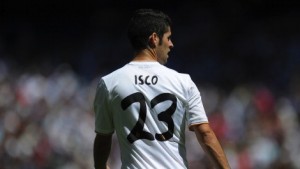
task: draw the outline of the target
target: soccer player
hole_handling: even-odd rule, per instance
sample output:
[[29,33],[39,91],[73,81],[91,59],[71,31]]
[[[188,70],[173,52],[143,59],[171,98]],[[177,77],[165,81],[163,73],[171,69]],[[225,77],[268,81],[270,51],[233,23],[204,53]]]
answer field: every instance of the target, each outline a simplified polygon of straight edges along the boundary
[[169,17],[160,11],[149,9],[141,9],[136,11],[129,24],[128,35],[135,52],[132,61],[115,71],[101,78],[98,85],[94,102],[95,120],[95,127],[96,135],[94,143],[94,164],[96,169],[105,169],[110,152],[112,138],[112,134],[116,132],[120,147],[122,165],[122,169],[183,169],[188,168],[188,163],[186,158],[185,139],[185,127],[188,126],[190,130],[195,132],[197,138],[200,144],[217,168],[227,169],[230,168],[224,152],[214,133],[210,127],[203,106],[200,94],[196,86],[188,74],[182,74],[164,66],[168,59],[168,54],[174,46],[171,40],[171,22]]

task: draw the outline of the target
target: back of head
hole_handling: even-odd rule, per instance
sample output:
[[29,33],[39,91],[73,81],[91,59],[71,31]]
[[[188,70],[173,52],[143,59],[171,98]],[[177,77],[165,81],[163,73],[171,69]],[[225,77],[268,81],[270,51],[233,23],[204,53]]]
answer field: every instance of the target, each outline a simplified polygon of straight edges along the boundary
[[128,29],[128,36],[131,43],[133,47],[136,51],[144,49],[148,47],[149,37],[151,34],[155,32],[161,40],[163,36],[164,33],[167,32],[167,28],[171,25],[171,21],[169,17],[167,15],[160,11],[151,9],[140,9],[134,12],[134,14],[130,21]]

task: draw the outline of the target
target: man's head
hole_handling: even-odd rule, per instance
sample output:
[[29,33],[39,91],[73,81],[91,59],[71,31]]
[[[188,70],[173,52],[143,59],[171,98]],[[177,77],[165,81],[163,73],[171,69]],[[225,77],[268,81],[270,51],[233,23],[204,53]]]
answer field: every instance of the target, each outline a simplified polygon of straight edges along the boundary
[[156,33],[160,41],[160,45],[162,43],[162,39],[163,35],[167,32],[171,24],[171,21],[169,17],[165,14],[163,12],[150,9],[140,9],[134,12],[134,14],[130,21],[128,31],[128,36],[131,43],[133,47],[136,51],[142,50],[150,46],[150,48],[152,44],[149,44],[149,37],[154,33]]
[[168,58],[168,54],[173,46],[173,44],[170,39],[171,35],[171,27],[170,29],[171,21],[167,15],[160,11],[156,11],[151,9],[140,9],[135,12],[129,24],[128,32],[128,36],[133,47],[136,52],[141,51],[145,49],[152,49],[155,54],[156,60],[162,64],[166,63]]

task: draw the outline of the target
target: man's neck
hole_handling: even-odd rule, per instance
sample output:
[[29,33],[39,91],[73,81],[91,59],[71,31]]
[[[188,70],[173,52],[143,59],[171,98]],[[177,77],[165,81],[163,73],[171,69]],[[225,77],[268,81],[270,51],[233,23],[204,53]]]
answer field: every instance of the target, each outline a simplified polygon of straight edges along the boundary
[[151,61],[155,62],[159,61],[157,59],[156,51],[150,48],[146,48],[146,49],[140,51],[136,53],[133,59],[133,61],[141,61],[139,62],[146,61]]

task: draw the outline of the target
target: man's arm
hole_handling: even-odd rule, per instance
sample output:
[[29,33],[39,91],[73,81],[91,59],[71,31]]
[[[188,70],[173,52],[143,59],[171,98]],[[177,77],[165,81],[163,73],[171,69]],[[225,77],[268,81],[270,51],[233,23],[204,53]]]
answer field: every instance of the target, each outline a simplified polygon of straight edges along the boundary
[[94,142],[94,163],[95,169],[107,169],[107,165],[106,164],[110,153],[111,147],[112,138],[112,134],[106,135],[96,134],[96,136]]
[[198,125],[192,126],[192,130],[194,130],[197,137],[199,143],[206,153],[210,158],[214,164],[218,169],[230,169],[230,167],[225,154],[216,136],[213,131],[210,127],[208,123],[204,123]]

